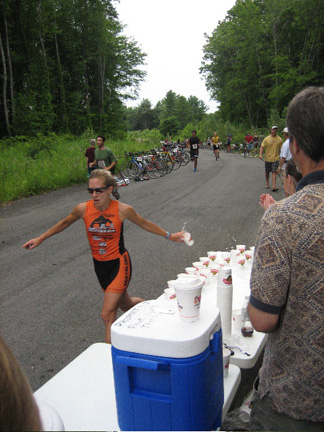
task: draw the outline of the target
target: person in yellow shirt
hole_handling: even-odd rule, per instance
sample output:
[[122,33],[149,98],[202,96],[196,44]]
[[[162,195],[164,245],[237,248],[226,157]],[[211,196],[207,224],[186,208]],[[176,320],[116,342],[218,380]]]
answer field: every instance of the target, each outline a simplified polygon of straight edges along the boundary
[[260,148],[259,159],[262,159],[263,151],[265,154],[264,158],[265,164],[265,172],[266,184],[265,188],[269,190],[269,180],[270,172],[272,172],[272,191],[277,193],[276,182],[277,170],[279,166],[279,157],[281,148],[283,144],[281,137],[277,135],[277,126],[273,126],[271,129],[271,134],[266,137],[263,141]]
[[220,139],[218,136],[216,131],[215,130],[214,135],[212,138],[213,150],[216,160],[216,162],[219,158],[220,148],[220,143],[219,145]]

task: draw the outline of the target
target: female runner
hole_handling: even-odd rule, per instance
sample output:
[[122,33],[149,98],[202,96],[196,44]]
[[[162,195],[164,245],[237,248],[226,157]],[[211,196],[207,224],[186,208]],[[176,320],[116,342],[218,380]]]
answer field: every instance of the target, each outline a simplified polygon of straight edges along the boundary
[[69,215],[40,236],[25,243],[23,247],[30,250],[38,246],[48,238],[63,231],[80,218],[84,220],[88,238],[93,257],[95,271],[101,286],[105,293],[102,310],[102,318],[105,323],[106,331],[105,341],[111,344],[110,327],[116,319],[118,308],[125,312],[143,300],[137,297],[130,297],[126,291],[131,277],[131,263],[129,255],[124,245],[123,236],[123,222],[127,219],[147,231],[176,242],[182,242],[184,232],[180,232],[171,234],[138,214],[132,206],[111,199],[111,194],[118,197],[116,183],[114,178],[108,170],[95,170],[90,173],[88,190],[92,197],[92,200],[78,204]]

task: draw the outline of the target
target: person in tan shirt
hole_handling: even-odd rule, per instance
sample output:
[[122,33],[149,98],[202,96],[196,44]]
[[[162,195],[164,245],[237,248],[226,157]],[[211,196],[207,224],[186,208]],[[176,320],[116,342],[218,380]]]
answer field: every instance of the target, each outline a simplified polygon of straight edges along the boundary
[[262,159],[263,151],[265,154],[264,158],[265,164],[265,172],[266,184],[265,188],[269,190],[269,180],[270,172],[272,172],[272,191],[275,192],[279,190],[276,187],[276,183],[277,171],[279,164],[279,158],[280,152],[283,142],[281,137],[277,135],[277,126],[273,126],[271,129],[271,134],[266,137],[263,141],[260,148],[259,159]]

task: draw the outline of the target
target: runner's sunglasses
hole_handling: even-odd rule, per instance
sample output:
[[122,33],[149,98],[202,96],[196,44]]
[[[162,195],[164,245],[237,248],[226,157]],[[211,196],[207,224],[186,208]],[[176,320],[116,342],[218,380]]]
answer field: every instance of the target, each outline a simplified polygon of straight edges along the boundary
[[88,187],[88,191],[90,194],[94,194],[92,193],[96,192],[96,194],[100,194],[102,193],[110,187],[94,188],[92,188]]

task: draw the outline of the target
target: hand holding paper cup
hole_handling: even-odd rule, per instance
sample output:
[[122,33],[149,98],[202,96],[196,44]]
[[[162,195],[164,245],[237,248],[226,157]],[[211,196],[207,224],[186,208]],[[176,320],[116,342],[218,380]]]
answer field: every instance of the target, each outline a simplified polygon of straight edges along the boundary
[[189,246],[192,246],[194,244],[194,240],[192,240],[191,234],[189,232],[185,231],[183,235],[183,239],[185,243]]

